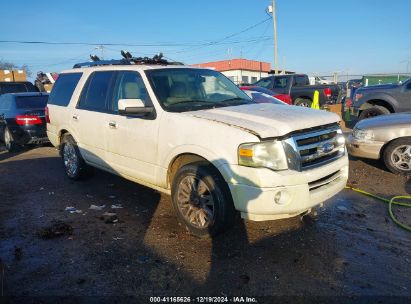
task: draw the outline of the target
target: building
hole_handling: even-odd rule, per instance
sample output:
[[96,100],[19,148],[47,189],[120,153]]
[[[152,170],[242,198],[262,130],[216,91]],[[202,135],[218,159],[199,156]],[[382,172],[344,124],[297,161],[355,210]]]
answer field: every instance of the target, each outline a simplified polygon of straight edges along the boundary
[[270,63],[266,62],[257,61],[244,59],[233,59],[229,60],[226,60],[211,62],[196,64],[192,66],[211,68],[221,72],[229,78],[236,84],[248,84],[256,82],[260,79],[268,76],[271,69]]

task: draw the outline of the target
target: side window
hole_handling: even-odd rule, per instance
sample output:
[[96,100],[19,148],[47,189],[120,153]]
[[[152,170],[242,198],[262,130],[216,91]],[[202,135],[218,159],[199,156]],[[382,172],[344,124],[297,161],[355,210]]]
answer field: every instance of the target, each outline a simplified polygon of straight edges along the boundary
[[67,106],[71,99],[73,93],[83,73],[67,73],[65,74],[60,74],[57,80],[54,85],[51,93],[48,100],[48,104],[51,104],[61,106]]
[[307,77],[303,76],[295,76],[294,79],[294,86],[303,86],[307,85]]
[[409,83],[408,81],[407,88],[406,86],[407,90],[411,90],[411,80]]
[[287,86],[287,78],[285,77],[275,77],[274,80],[274,88],[286,88]]
[[93,72],[89,77],[82,91],[77,107],[82,109],[105,112],[108,111],[107,101],[111,99],[111,89],[114,78],[115,80],[116,71],[102,71],[100,72]]
[[118,72],[118,76],[115,84],[113,92],[113,96],[111,104],[111,111],[116,112],[118,111],[118,100],[123,99],[141,99],[145,105],[152,105],[149,95],[145,86],[142,78],[138,72],[132,71],[124,71],[122,72]]
[[272,78],[270,77],[266,78],[264,78],[254,84],[254,85],[259,86],[261,87],[270,89],[272,85],[271,86],[272,82]]

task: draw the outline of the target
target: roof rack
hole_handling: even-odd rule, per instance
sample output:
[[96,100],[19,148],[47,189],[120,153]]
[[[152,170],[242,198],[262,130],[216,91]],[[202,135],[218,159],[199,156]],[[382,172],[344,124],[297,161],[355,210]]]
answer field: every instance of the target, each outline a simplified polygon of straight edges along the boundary
[[121,50],[121,54],[124,58],[117,60],[113,59],[111,60],[100,60],[99,56],[93,55],[89,55],[92,61],[74,64],[73,68],[90,67],[96,66],[115,65],[184,65],[183,63],[179,62],[168,61],[162,57],[164,57],[162,53],[160,53],[151,58],[147,57],[134,57],[127,51]]

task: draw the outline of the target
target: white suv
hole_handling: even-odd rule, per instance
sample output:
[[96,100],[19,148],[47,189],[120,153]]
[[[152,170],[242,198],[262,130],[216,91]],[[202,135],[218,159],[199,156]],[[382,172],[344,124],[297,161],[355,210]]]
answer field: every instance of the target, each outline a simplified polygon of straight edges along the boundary
[[212,70],[171,64],[128,60],[90,63],[88,67],[80,66],[61,73],[50,95],[47,110],[47,131],[50,141],[60,150],[67,175],[72,179],[78,179],[84,176],[90,165],[171,195],[174,208],[179,219],[192,233],[199,236],[214,235],[230,227],[238,210],[243,218],[257,221],[278,219],[296,216],[327,200],[344,188],[348,175],[348,160],[343,136],[338,124],[338,116],[329,112],[285,105],[255,103],[226,77],[220,73]]

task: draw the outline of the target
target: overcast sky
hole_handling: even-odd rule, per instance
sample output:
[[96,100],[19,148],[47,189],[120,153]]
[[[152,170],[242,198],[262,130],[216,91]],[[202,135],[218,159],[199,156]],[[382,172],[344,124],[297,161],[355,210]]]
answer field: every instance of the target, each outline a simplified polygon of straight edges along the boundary
[[[192,0],[86,1],[55,1],[13,0],[2,3],[0,40],[63,42],[78,42],[94,44],[107,43],[129,44],[137,46],[105,45],[103,51],[105,59],[118,58],[120,49],[130,50],[134,56],[149,55],[162,51],[167,57],[190,64],[232,58],[243,58],[273,62],[272,22],[265,11],[271,0],[218,0],[196,1]],[[279,64],[281,68],[285,65],[287,69],[306,73],[329,74],[335,71],[352,74],[392,72],[405,72],[407,59],[411,59],[411,0],[309,0],[277,0]],[[71,67],[74,63],[88,60],[88,55],[92,53],[102,55],[102,50],[92,45],[60,45],[0,43],[0,59],[18,64],[28,64],[33,72],[42,71],[60,71]]]

